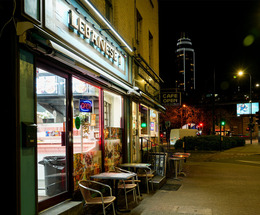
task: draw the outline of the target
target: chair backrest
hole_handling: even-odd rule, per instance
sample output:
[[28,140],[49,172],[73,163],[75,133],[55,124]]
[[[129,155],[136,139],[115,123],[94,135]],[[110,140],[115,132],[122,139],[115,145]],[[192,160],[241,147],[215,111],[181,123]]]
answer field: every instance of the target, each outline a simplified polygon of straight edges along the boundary
[[87,202],[92,198],[91,195],[90,190],[86,189],[89,188],[89,184],[91,184],[87,181],[83,180],[80,181],[79,182],[79,187],[83,197],[85,201],[86,202]]

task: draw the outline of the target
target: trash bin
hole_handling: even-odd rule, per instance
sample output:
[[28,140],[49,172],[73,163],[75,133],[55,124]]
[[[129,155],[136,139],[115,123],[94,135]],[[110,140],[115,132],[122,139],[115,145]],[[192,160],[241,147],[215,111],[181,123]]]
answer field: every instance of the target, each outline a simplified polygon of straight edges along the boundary
[[65,169],[66,165],[66,157],[64,156],[46,156],[47,157],[45,157],[38,163],[44,165],[45,175],[45,187],[46,195],[49,196],[53,196],[58,194],[66,190],[66,173]]

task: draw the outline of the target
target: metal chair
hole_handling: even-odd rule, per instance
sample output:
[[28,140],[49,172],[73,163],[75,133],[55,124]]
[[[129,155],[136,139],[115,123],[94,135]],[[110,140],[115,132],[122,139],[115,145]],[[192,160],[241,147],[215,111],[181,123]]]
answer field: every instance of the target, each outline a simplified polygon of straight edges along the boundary
[[[86,205],[102,205],[103,209],[103,214],[106,215],[106,211],[105,210],[108,206],[112,205],[113,209],[113,214],[115,215],[116,213],[115,214],[114,202],[116,198],[115,196],[112,196],[112,190],[110,186],[99,182],[88,180],[83,180],[79,181],[79,187],[83,197]],[[110,196],[103,196],[103,194],[98,190],[96,190],[92,188],[90,188],[90,184],[92,183],[97,184],[103,186],[108,187],[110,191]],[[91,196],[91,192],[99,193],[100,197],[93,197]]]
[[153,182],[152,184],[153,180],[152,182],[154,176],[154,172],[156,172],[150,169],[152,168],[147,167],[147,169],[141,169],[145,172],[144,173],[140,173],[140,172],[137,174],[139,178],[145,178],[147,187],[147,192],[149,195],[149,182],[151,182],[151,186],[153,191]]
[[[126,209],[128,209],[128,205],[127,194],[128,193],[132,191],[133,192],[133,196],[134,202],[137,202],[137,199],[136,188],[138,189],[139,197],[140,200],[140,192],[138,182],[140,182],[137,178],[137,181],[134,176],[132,179],[128,180],[122,180],[122,183],[118,184],[118,189],[124,190],[125,195]],[[128,173],[132,173],[132,172],[116,167],[116,171]]]

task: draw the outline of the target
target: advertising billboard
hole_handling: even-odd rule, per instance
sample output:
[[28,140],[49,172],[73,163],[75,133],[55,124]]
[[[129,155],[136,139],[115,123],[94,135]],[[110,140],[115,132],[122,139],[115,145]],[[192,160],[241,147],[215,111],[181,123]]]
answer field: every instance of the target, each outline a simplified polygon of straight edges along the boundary
[[[259,111],[259,103],[257,102],[255,103],[243,103],[237,104],[237,116],[243,115],[250,114],[254,114]],[[251,110],[251,106],[252,104],[252,108]],[[252,109],[252,113],[251,112]]]

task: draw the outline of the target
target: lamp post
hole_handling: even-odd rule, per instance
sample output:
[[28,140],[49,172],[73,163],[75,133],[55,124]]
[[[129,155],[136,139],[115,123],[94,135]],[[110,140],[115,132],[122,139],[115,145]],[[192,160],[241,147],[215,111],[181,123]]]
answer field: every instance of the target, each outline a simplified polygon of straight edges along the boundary
[[250,73],[245,73],[245,72],[241,70],[239,71],[238,72],[238,76],[243,76],[245,74],[249,75],[250,84],[249,97],[249,103],[251,103],[250,108],[250,144],[252,144],[252,125],[253,121],[252,114],[252,77]]

